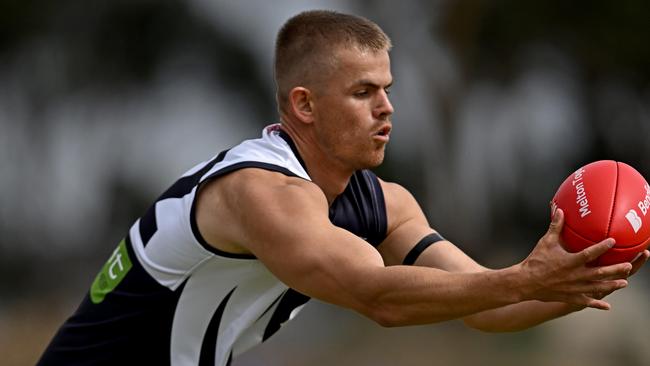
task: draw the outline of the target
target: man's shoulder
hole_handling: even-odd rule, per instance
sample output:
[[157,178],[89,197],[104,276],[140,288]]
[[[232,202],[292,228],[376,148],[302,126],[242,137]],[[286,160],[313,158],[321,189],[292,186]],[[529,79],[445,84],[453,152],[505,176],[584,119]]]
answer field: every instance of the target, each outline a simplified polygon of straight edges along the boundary
[[299,201],[303,199],[324,199],[324,194],[317,185],[310,181],[294,176],[288,175],[280,171],[272,170],[251,166],[234,171],[221,178],[209,183],[209,185],[214,187],[220,194],[230,199],[235,199],[242,202],[260,203],[254,206],[262,206],[266,203],[289,200],[294,201]]
[[385,195],[390,195],[388,196],[395,197],[404,198],[410,196],[412,196],[410,192],[402,185],[396,182],[385,180],[378,177],[376,178],[380,185]]
[[300,187],[306,189],[317,188],[317,186],[312,182],[293,175],[288,175],[281,171],[259,167],[253,165],[242,168],[232,172],[225,176],[225,180],[229,180],[233,190],[239,189],[262,188],[270,188],[275,189],[291,187]]
[[197,225],[209,244],[222,251],[231,253],[248,254],[253,253],[252,240],[261,238],[260,231],[267,232],[269,236],[286,224],[298,222],[302,218],[314,216],[320,212],[325,217],[327,212],[327,202],[323,193],[315,184],[303,179],[286,175],[279,172],[252,167],[240,169],[219,178],[207,182],[201,187],[196,204]]
[[378,178],[380,185],[381,185],[388,214],[392,216],[401,216],[402,213],[407,212],[419,207],[419,205],[411,192],[399,183],[387,181]]

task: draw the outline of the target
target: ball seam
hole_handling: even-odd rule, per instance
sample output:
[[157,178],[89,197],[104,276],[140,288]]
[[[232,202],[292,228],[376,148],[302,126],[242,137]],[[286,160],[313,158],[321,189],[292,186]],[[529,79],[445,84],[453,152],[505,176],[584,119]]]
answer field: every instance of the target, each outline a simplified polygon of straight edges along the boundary
[[616,205],[617,196],[618,190],[618,183],[620,171],[619,168],[619,163],[615,161],[616,170],[613,196],[612,203],[608,216],[608,221],[606,233],[606,237],[609,237],[611,228],[611,226],[613,219],[614,208]]

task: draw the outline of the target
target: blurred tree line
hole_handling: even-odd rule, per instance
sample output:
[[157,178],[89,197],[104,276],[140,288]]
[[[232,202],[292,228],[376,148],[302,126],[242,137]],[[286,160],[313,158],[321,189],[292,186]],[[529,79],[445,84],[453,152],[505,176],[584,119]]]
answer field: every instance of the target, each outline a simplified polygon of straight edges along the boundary
[[[29,146],[35,157],[18,156],[6,147],[0,151],[4,156],[1,161],[37,160],[40,155],[49,153],[44,148],[48,135],[46,112],[66,97],[90,92],[105,95],[127,94],[151,87],[161,69],[167,67],[188,72],[199,69],[201,77],[247,101],[259,127],[276,115],[271,81],[260,69],[250,46],[202,14],[196,2],[139,0],[95,1],[64,0],[53,2],[30,0],[6,0],[0,3],[0,75],[0,127],[20,124],[29,131]],[[584,107],[585,142],[578,158],[582,162],[604,158],[626,161],[646,174],[650,172],[647,143],[649,112],[650,49],[646,45],[650,32],[646,17],[650,12],[650,3],[639,0],[605,1],[466,1],[417,2],[418,7],[428,9],[418,21],[430,21],[432,38],[438,39],[451,54],[460,76],[459,82],[449,89],[435,89],[430,97],[443,107],[436,121],[445,141],[456,141],[462,132],[457,121],[463,110],[462,98],[472,86],[486,80],[499,85],[508,85],[523,72],[522,55],[534,45],[543,45],[570,62],[571,72],[579,83],[578,100]],[[16,220],[26,220],[3,199],[0,220],[0,288],[6,299],[49,285],[41,273],[44,267],[58,266],[69,277],[81,269],[95,271],[110,249],[132,221],[141,214],[163,186],[150,190],[131,186],[119,176],[104,175],[109,188],[102,192],[108,203],[107,221],[85,241],[71,245],[77,249],[66,253],[66,260],[81,266],[59,266],[61,258],[47,254],[50,243],[67,239],[41,232],[38,220],[15,226]],[[505,227],[523,231],[544,226],[545,215],[529,215],[540,206],[526,209],[523,197],[537,194],[522,188],[512,195],[483,198],[498,201],[487,223],[489,238],[494,240]],[[444,217],[433,208],[438,198],[450,194],[444,190],[454,183],[433,187],[417,172],[405,170],[399,157],[390,157],[380,172],[390,179],[403,180],[417,197],[434,197],[425,202],[425,209],[455,236],[464,238],[462,227],[453,225],[454,217]],[[36,168],[20,172],[30,176],[18,176],[3,163],[0,177],[4,194],[10,197],[21,182],[41,178]],[[537,166],[528,166],[523,174],[532,177],[546,176],[547,196],[576,163],[571,161],[555,172],[539,171]],[[389,26],[391,2],[352,1],[359,14],[378,15]],[[446,159],[437,168],[443,175],[453,171],[455,159]],[[17,103],[26,103],[19,114],[11,114]],[[446,200],[463,200],[457,191]],[[481,245],[469,251],[481,257]],[[42,207],[44,221],[53,213]],[[251,14],[251,23],[255,21],[264,14]],[[111,121],[116,126],[129,122],[116,119]],[[507,213],[521,211],[528,214],[514,216]],[[113,148],[120,149],[120,142],[116,141]],[[172,144],[166,154],[174,154]],[[13,138],[5,135],[3,142]]]
[[[649,3],[640,0],[590,1],[439,0],[435,1],[346,0],[298,4],[290,0],[190,0],[79,1],[4,0],[0,2],[0,287],[0,351],[8,364],[31,364],[53,332],[76,305],[98,269],[127,230],[167,185],[193,164],[245,138],[257,137],[260,127],[277,120],[269,48],[260,49],[262,32],[275,33],[282,22],[302,9],[327,7],[353,12],[377,21],[393,39],[392,63],[395,82],[392,96],[396,111],[387,160],[377,171],[384,178],[402,183],[418,198],[435,228],[487,266],[508,265],[526,255],[547,226],[547,204],[559,184],[575,167],[600,158],[625,161],[650,177],[650,94]],[[376,360],[399,359],[399,348],[424,363],[430,339],[436,339],[435,356],[442,362],[462,359],[465,349],[478,349],[474,361],[486,364],[547,364],[549,350],[559,349],[567,364],[609,364],[606,355],[630,365],[643,364],[645,355],[633,340],[648,339],[629,333],[648,328],[635,317],[627,324],[621,315],[644,306],[638,288],[617,320],[580,323],[597,327],[576,333],[571,322],[560,323],[550,344],[533,331],[510,338],[472,338],[452,325],[439,325],[439,336],[423,328],[368,334],[370,326],[331,308],[310,308],[335,320],[327,328],[318,317],[304,318],[307,329],[322,328],[317,334],[288,335],[296,359],[316,360],[320,355],[307,345],[317,337],[317,347],[327,346],[327,338],[339,340],[333,351],[319,350],[325,361],[334,357],[370,359],[362,346],[391,345],[372,352]],[[569,356],[563,336],[581,342],[591,359],[578,351]],[[605,333],[615,335],[604,346],[591,341]],[[261,354],[277,354],[273,340]],[[249,355],[250,364],[259,364],[259,355]],[[508,348],[508,355],[490,354]]]
[[[569,75],[558,83],[573,91],[567,94],[580,109],[577,115],[567,117],[566,135],[575,134],[575,151],[562,159],[563,152],[557,153],[555,162],[544,165],[531,163],[532,159],[521,158],[517,182],[521,187],[512,190],[512,194],[500,194],[506,184],[499,186],[488,199],[498,201],[487,216],[487,243],[492,243],[506,232],[519,231],[512,236],[520,240],[525,229],[545,227],[547,217],[542,215],[544,199],[532,205],[526,202],[532,196],[550,198],[561,181],[574,169],[590,161],[608,159],[627,162],[647,176],[650,172],[650,150],[645,142],[650,131],[650,68],[650,50],[646,45],[650,32],[646,17],[650,12],[650,3],[636,0],[613,2],[600,0],[567,2],[534,0],[522,2],[510,0],[490,1],[442,1],[442,14],[429,14],[440,18],[431,30],[453,53],[461,80],[452,88],[435,92],[442,105],[441,129],[445,140],[454,141],[462,131],[458,124],[466,104],[461,103],[469,90],[486,81],[498,86],[491,92],[504,92],[539,68],[558,69],[560,75]],[[461,238],[479,239],[463,233],[462,229],[443,217],[439,217]],[[565,137],[560,125],[552,131],[559,143]],[[479,258],[488,245],[468,249]],[[530,248],[512,247],[520,255],[525,255]],[[527,128],[525,124],[512,123],[508,129]],[[494,124],[487,115],[483,123]],[[550,144],[545,149],[552,150],[557,148]],[[522,91],[515,87],[513,94]],[[463,197],[458,192],[455,199]]]

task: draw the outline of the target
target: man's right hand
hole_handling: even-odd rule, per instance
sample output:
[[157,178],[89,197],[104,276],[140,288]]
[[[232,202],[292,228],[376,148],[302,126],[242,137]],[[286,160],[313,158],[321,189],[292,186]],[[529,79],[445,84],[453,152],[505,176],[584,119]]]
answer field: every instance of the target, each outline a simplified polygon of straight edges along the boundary
[[559,301],[583,307],[589,307],[606,310],[611,308],[610,303],[587,294],[595,294],[610,293],[627,286],[627,279],[632,269],[632,265],[627,262],[606,266],[594,266],[590,264],[614,245],[614,239],[608,238],[577,253],[571,253],[565,250],[561,244],[560,234],[564,223],[564,216],[561,209],[557,209],[547,232],[540,240],[531,253],[520,265],[525,274],[526,283],[523,287],[524,291],[524,298],[545,301]]

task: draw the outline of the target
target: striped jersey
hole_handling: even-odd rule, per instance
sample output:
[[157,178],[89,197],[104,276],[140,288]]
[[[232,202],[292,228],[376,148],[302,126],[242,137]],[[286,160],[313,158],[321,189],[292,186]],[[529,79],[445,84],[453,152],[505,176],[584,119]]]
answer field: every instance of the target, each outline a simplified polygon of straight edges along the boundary
[[[227,366],[234,357],[271,336],[286,321],[293,317],[310,298],[289,288],[275,277],[263,264],[252,255],[226,253],[209,245],[198,230],[194,210],[199,184],[243,168],[259,168],[311,180],[292,140],[277,124],[265,127],[261,138],[246,141],[189,170],[166,191],[157,200],[134,224],[100,271],[77,310],[60,328],[39,361],[38,365],[96,365],[141,364],[182,366],[187,365]],[[385,240],[387,224],[383,193],[376,176],[368,170],[356,171],[345,190],[330,206],[329,216],[332,223],[353,233],[375,246]]]

